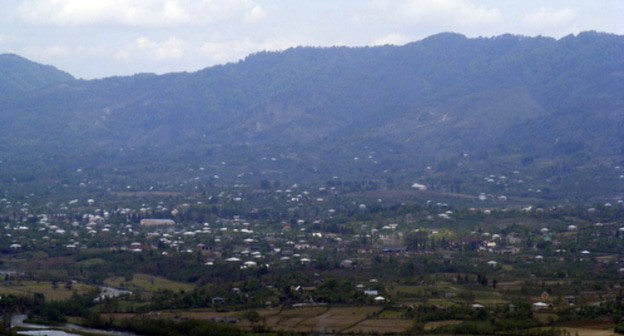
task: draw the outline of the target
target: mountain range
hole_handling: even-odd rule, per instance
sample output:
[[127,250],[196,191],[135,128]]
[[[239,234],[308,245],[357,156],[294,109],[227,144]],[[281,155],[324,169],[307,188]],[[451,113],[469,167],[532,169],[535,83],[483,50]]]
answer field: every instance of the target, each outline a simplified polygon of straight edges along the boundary
[[[443,33],[401,46],[312,48],[298,47],[279,52],[259,52],[235,63],[210,67],[193,73],[148,74],[83,81],[50,66],[37,64],[13,54],[0,54],[0,178],[5,188],[22,183],[41,185],[74,183],[75,170],[90,172],[89,179],[113,185],[132,180],[137,185],[172,185],[201,173],[200,180],[214,182],[214,174],[226,181],[282,180],[291,183],[340,179],[364,180],[386,188],[408,188],[416,180],[434,189],[457,193],[495,192],[527,196],[527,192],[540,189],[544,198],[589,200],[618,197],[624,190],[624,172],[619,171],[624,155],[624,36],[593,32],[585,32],[558,39],[504,35],[488,38],[470,38],[454,33]],[[515,173],[521,185],[508,183]]]

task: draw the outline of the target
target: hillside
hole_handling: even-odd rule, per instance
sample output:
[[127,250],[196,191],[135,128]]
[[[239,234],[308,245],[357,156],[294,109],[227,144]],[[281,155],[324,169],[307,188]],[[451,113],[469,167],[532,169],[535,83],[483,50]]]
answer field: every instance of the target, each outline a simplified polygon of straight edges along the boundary
[[35,63],[14,54],[0,54],[0,98],[40,89],[50,86],[72,81],[75,79],[70,75],[53,67]]
[[[559,39],[505,35],[492,38],[470,39],[458,34],[445,33],[399,47],[393,46],[354,48],[295,48],[280,52],[261,52],[237,63],[212,67],[196,72],[109,78],[81,82],[62,72],[10,55],[0,56],[0,153],[3,159],[2,179],[7,188],[15,181],[28,181],[38,186],[73,181],[71,171],[90,166],[90,178],[112,186],[130,179],[146,186],[158,183],[163,188],[198,175],[197,169],[204,168],[200,181],[214,183],[210,177],[218,173],[225,181],[255,183],[261,179],[290,182],[325,181],[335,176],[350,180],[366,180],[387,188],[407,188],[418,179],[437,191],[470,193],[487,192],[528,197],[527,192],[539,189],[545,199],[583,201],[622,194],[624,182],[616,170],[624,153],[624,36],[588,32]],[[507,178],[486,183],[488,175]],[[515,183],[508,182],[516,170]]]

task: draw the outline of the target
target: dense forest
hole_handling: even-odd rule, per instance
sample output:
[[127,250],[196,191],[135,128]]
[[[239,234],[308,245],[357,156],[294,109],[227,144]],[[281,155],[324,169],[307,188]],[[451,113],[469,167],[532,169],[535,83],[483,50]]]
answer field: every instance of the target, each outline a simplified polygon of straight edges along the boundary
[[[289,182],[320,181],[346,175],[355,180],[380,181],[386,187],[408,187],[418,178],[445,191],[477,193],[484,173],[507,176],[518,170],[541,182],[533,187],[544,192],[540,197],[554,199],[608,197],[622,190],[621,174],[613,170],[620,165],[623,151],[624,104],[624,39],[620,36],[586,31],[559,39],[505,35],[489,38],[467,38],[459,34],[443,33],[404,46],[311,48],[299,47],[280,52],[260,52],[235,63],[212,67],[193,73],[149,74],[84,81],[50,67],[35,64],[14,55],[0,55],[0,150],[3,180],[48,187],[56,181],[73,181],[67,173],[82,168],[99,171],[89,178],[108,182],[116,178],[116,169],[124,168],[123,174],[148,185],[162,182],[165,175],[173,185],[194,176],[181,173],[190,169],[205,168],[209,176],[217,175],[229,181],[283,180]],[[522,195],[528,189],[507,192]]]

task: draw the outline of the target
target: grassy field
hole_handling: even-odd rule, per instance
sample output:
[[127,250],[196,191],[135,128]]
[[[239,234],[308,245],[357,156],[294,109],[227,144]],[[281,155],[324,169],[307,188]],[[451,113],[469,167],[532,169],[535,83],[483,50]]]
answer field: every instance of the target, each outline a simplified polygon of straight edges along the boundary
[[354,327],[359,323],[369,318],[369,316],[380,311],[381,307],[332,307],[322,314],[307,319],[296,325],[294,331],[332,332],[339,332]]
[[304,307],[289,309],[285,309],[278,313],[268,314],[260,312],[260,314],[265,317],[267,325],[276,328],[276,330],[296,330],[300,324],[307,320],[325,313],[330,309],[326,306],[318,306],[316,307]]
[[516,291],[514,292],[520,291],[520,290],[522,286],[522,281],[513,281],[509,282],[500,282],[496,285],[498,290],[503,292],[510,291]]
[[558,320],[558,316],[556,314],[552,313],[536,313],[538,312],[534,313],[534,318],[543,323],[549,323],[552,321],[556,321]]
[[77,263],[77,265],[85,267],[88,267],[98,265],[103,265],[107,263],[104,259],[98,258],[89,258],[91,259],[86,259]]
[[[261,321],[257,323],[275,331],[294,332],[366,333],[402,333],[408,331],[414,323],[411,319],[402,319],[392,312],[388,314],[379,314],[383,309],[378,306],[345,307],[315,306],[313,307],[302,307],[286,309],[261,309],[257,311],[261,317]],[[176,319],[199,319],[210,320],[214,318],[231,317],[237,317],[241,321],[235,326],[249,330],[254,325],[245,319],[245,311],[231,312],[217,312],[207,309],[198,309],[181,311],[183,310],[162,311],[156,314],[159,318]],[[120,317],[115,315],[110,316]]]
[[602,336],[608,336],[619,335],[614,332],[614,327],[613,323],[605,322],[599,321],[601,322],[589,323],[582,323],[576,322],[566,323],[562,329],[566,330],[572,335]]
[[[353,307],[339,307],[318,306],[287,309],[261,309],[257,311],[263,319],[255,325],[262,325],[276,332],[326,333],[337,334],[407,334],[414,325],[413,319],[390,318],[390,314],[385,319],[380,307],[375,306]],[[208,309],[162,311],[157,313],[152,317],[170,319],[199,319],[210,320],[214,318],[236,317],[241,320],[235,326],[244,330],[250,330],[254,325],[244,318],[245,311],[229,312],[216,312]],[[605,336],[614,336],[613,325],[609,323],[593,324],[583,324],[580,323],[561,327],[572,335]],[[445,320],[441,321],[427,322],[424,326],[425,332],[431,332],[441,327],[460,324],[462,320]],[[105,314],[118,319],[130,317],[134,314]],[[539,314],[545,317],[549,314]]]
[[[420,301],[444,307],[452,305],[462,300],[460,294],[467,292],[456,287],[452,284],[447,282],[441,282],[433,286],[412,286],[404,285],[395,287],[392,293],[395,298],[404,304],[416,302]],[[494,305],[508,303],[499,290],[486,289],[484,290],[472,290],[468,292],[475,298],[469,301],[477,302],[486,305]],[[456,295],[450,298],[443,298],[448,293]],[[509,288],[516,284],[508,283]]]
[[163,311],[158,313],[158,317],[164,318],[175,319],[191,319],[210,320],[215,318],[234,317],[241,317],[243,312],[218,312],[207,310],[193,310],[191,311]]
[[302,332],[327,332],[354,333],[358,334],[365,333],[401,333],[405,332],[411,328],[413,324],[412,319],[400,319],[400,312],[381,312],[383,308],[376,306],[364,306],[362,307],[306,307],[283,310],[277,314],[269,315],[260,312],[261,315],[266,315],[266,325],[275,330]]
[[499,304],[508,303],[507,301],[503,299],[501,294],[497,292],[489,291],[472,291],[475,297],[475,301],[485,305],[494,305]]
[[382,319],[402,319],[404,314],[404,311],[398,310],[383,310],[377,317],[377,318]]
[[428,288],[417,286],[409,286],[406,285],[402,286],[396,286],[394,295],[395,294],[400,292],[404,294],[413,295],[420,295],[426,292]]
[[445,321],[440,321],[428,322],[425,324],[424,329],[426,331],[431,331],[441,327],[460,324],[465,321],[457,320],[443,320]]
[[143,274],[134,274],[131,280],[127,281],[122,277],[115,277],[109,278],[104,281],[107,286],[118,288],[123,288],[135,291],[150,292],[157,292],[160,290],[170,290],[174,292],[187,291],[191,291],[194,289],[194,285],[186,283],[178,282],[159,277]]
[[440,307],[449,307],[457,304],[453,302],[446,299],[430,299],[426,301],[428,302],[426,303],[431,304]]
[[31,296],[35,293],[43,293],[47,301],[61,301],[69,299],[73,294],[75,292],[79,294],[84,294],[93,290],[98,290],[95,287],[82,284],[73,284],[71,289],[67,289],[63,283],[58,283],[57,288],[54,288],[51,282],[22,281],[19,284],[13,283],[0,286],[0,295],[7,295],[12,294],[18,296]]
[[562,328],[570,333],[570,335],[589,336],[614,336],[619,335],[614,332],[612,328],[610,329],[612,330],[591,329],[585,328]]
[[404,333],[410,329],[413,325],[413,320],[393,319],[368,319],[359,323],[354,326],[342,331],[346,333],[363,334],[368,333],[391,334],[399,334]]

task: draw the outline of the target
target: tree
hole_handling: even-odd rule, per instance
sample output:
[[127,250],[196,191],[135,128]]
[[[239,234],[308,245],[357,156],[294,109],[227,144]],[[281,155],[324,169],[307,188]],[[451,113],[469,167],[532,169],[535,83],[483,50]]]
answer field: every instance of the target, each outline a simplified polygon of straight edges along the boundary
[[479,283],[484,287],[486,287],[488,283],[488,280],[486,275],[482,274],[478,274],[477,281]]
[[256,323],[260,321],[261,320],[261,316],[260,315],[257,311],[253,310],[248,310],[250,311],[246,311],[243,316],[246,319],[252,323]]
[[416,230],[418,231],[411,232],[406,235],[404,241],[407,249],[412,251],[417,250],[422,250],[426,249],[428,240],[428,232],[421,230]]
[[45,295],[42,293],[34,293],[33,296],[34,305],[39,306],[45,303],[46,302]]
[[260,189],[267,190],[271,188],[271,182],[265,179],[264,179],[259,182]]

